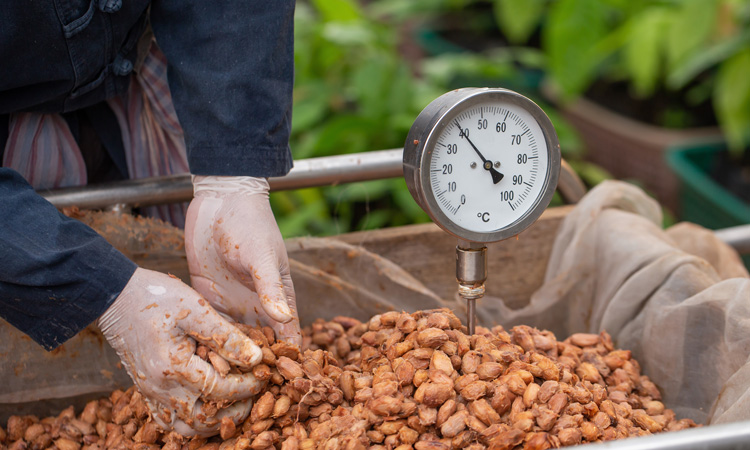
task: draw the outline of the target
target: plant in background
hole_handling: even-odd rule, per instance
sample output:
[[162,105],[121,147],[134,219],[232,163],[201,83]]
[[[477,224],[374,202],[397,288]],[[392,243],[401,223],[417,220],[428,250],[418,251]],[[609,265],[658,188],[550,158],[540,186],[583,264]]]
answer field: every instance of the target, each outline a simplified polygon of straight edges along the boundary
[[548,75],[565,98],[570,99],[581,95],[600,79],[610,83],[626,82],[633,96],[644,100],[664,92],[666,97],[676,98],[679,106],[665,109],[657,125],[670,126],[689,126],[691,109],[703,104],[712,108],[732,150],[739,151],[750,142],[750,11],[750,2],[744,0],[586,0],[530,1],[494,0],[499,26],[512,42],[522,45],[540,25]]
[[[433,95],[440,91],[417,81],[398,53],[396,31],[372,19],[355,0],[313,0],[298,3],[295,21],[295,52],[296,74],[291,145],[295,159],[325,156],[401,147],[413,119]],[[427,217],[412,200],[403,180],[397,179],[276,193],[270,197],[282,232],[286,237],[308,234],[329,235],[355,230],[427,221]]]

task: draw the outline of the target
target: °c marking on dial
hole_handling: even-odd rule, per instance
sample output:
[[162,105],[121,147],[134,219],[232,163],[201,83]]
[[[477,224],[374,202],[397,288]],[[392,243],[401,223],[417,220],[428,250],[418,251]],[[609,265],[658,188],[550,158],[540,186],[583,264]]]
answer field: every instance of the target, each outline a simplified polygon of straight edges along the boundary
[[477,217],[481,219],[482,221],[486,223],[490,221],[490,213],[488,212],[479,212],[478,214],[477,212]]

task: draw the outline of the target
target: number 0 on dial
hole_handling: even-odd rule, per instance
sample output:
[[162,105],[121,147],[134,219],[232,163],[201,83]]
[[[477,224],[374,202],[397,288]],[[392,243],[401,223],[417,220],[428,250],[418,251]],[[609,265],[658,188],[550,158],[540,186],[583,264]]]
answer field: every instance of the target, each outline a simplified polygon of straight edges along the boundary
[[459,238],[476,242],[492,242],[508,238],[521,232],[537,219],[548,205],[556,188],[560,169],[560,148],[554,128],[546,114],[531,100],[513,91],[489,88],[466,88],[447,93],[435,100],[422,111],[411,128],[404,148],[404,174],[412,196],[440,227]]

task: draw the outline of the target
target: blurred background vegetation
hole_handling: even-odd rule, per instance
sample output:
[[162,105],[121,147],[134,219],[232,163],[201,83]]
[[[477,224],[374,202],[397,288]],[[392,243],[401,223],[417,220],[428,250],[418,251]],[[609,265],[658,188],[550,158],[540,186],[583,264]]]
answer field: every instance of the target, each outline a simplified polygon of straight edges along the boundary
[[[586,150],[576,130],[565,119],[564,106],[584,96],[610,103],[612,108],[662,127],[720,126],[737,155],[746,144],[750,117],[750,2],[742,0],[298,0],[295,21],[295,52],[296,74],[291,145],[295,159],[400,148],[414,119],[429,102],[452,88],[472,86],[506,87],[520,92],[536,101],[550,116],[559,135],[563,157],[570,162],[590,187],[610,176],[603,168],[586,161]],[[334,234],[430,221],[412,199],[402,178],[275,193],[270,198],[284,237]]]

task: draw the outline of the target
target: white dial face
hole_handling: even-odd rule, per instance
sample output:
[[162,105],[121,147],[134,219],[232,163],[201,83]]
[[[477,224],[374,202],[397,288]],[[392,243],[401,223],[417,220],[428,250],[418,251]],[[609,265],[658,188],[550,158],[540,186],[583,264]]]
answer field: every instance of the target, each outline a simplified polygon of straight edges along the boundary
[[543,194],[549,159],[545,137],[539,124],[525,109],[513,103],[498,101],[491,101],[473,105],[455,115],[437,134],[429,166],[431,191],[442,212],[457,225],[464,229],[479,233],[486,233],[503,229],[525,216]]

